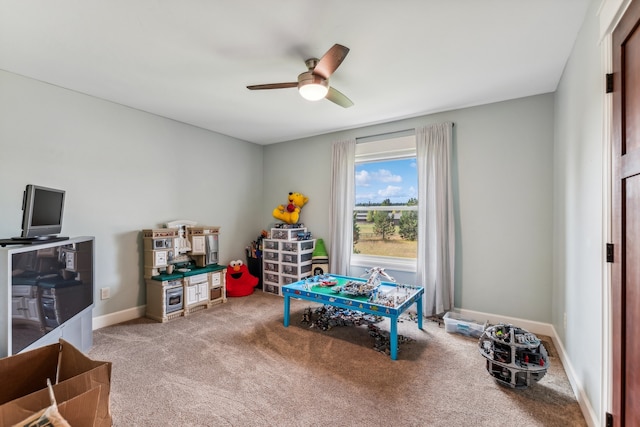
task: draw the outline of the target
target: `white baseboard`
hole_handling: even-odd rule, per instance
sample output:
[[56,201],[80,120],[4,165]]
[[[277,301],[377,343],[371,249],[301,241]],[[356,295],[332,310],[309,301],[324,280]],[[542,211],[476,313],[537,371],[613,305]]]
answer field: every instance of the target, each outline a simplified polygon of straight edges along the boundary
[[573,366],[567,356],[563,345],[559,338],[553,325],[550,325],[554,333],[550,335],[553,341],[555,347],[561,360],[566,374],[568,378],[585,419],[585,420],[590,427],[596,427],[601,425],[595,412],[580,382],[575,374]]
[[145,315],[146,306],[144,305],[101,316],[95,317],[93,319],[93,330],[96,330],[105,327],[120,323],[142,317]]
[[456,309],[466,318],[473,319],[480,323],[487,321],[492,324],[502,323],[515,325],[535,334],[549,336],[552,340],[562,364],[582,413],[589,427],[596,427],[601,425],[595,412],[581,384],[576,375],[572,364],[566,353],[563,345],[553,325],[551,324],[510,317],[502,316],[462,309]]

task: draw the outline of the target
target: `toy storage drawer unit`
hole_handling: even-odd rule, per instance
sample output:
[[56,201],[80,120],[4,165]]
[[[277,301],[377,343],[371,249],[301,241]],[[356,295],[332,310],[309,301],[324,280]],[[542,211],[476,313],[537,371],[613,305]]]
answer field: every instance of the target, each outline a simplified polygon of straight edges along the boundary
[[[264,239],[263,246],[266,250],[263,251],[263,282],[266,286],[262,289],[268,293],[282,296],[281,286],[296,282],[312,275],[313,265],[313,253],[315,246],[315,239],[303,240],[280,240]],[[289,231],[290,229],[281,229]]]
[[281,261],[284,263],[290,263],[297,264],[307,262],[312,260],[312,256],[313,252],[308,250],[306,253],[281,253]]
[[277,273],[280,272],[280,264],[278,263],[264,261],[264,271],[267,272],[273,272]]
[[264,260],[269,261],[273,261],[277,262],[280,261],[280,253],[276,251],[272,251],[264,250],[263,252],[263,256]]
[[301,265],[282,264],[282,274],[295,276],[297,277],[304,276],[305,273],[310,273],[312,268],[311,262]]
[[286,242],[281,243],[281,252],[292,252],[297,253],[295,252],[313,251],[315,244],[315,239],[298,241]]
[[307,232],[307,228],[290,228],[286,229],[282,228],[271,228],[271,239],[282,240],[298,240],[298,234],[301,233],[303,234]]
[[268,282],[272,284],[276,284],[276,285],[280,284],[280,277],[278,274],[270,273],[266,272],[263,278],[265,282]]
[[458,333],[466,336],[470,336],[478,338],[482,335],[486,324],[482,324],[470,319],[465,319],[463,315],[456,311],[453,310],[446,313],[443,317],[446,332],[453,333]]
[[298,277],[294,276],[290,276],[282,275],[282,285],[290,285],[288,284],[294,283],[300,280]]
[[280,286],[267,283],[264,283],[264,292],[272,294],[281,296],[281,290]]
[[279,250],[280,241],[268,240],[264,240],[263,243],[263,249],[266,250],[275,250],[275,251]]

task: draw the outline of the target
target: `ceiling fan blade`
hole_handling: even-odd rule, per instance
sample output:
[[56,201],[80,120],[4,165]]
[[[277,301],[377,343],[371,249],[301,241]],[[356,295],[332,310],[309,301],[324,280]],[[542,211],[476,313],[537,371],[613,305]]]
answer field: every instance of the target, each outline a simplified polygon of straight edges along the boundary
[[350,49],[339,44],[336,44],[328,50],[318,62],[313,71],[313,73],[321,76],[327,79],[340,65],[345,58]]
[[345,108],[348,108],[354,105],[354,104],[350,99],[340,92],[332,87],[331,86],[325,98],[332,102],[336,104]]
[[285,83],[262,84],[256,85],[252,85],[246,86],[250,90],[255,90],[272,89],[293,88],[298,86],[298,82],[287,82]]

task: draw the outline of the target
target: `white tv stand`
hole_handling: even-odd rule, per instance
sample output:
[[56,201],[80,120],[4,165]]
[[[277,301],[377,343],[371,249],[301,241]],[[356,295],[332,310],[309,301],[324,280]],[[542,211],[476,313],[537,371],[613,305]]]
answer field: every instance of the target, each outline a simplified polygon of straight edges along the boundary
[[10,245],[0,248],[0,331],[0,358],[56,342],[62,338],[83,351],[87,351],[92,345],[92,309],[94,305],[94,237],[83,236],[62,240],[40,241],[36,244]]

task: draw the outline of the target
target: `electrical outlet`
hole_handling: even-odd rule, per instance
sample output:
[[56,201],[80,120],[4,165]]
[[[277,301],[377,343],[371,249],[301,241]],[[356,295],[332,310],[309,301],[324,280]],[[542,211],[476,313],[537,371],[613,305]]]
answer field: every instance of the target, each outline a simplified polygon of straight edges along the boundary
[[108,287],[104,287],[106,288],[101,288],[101,298],[102,300],[109,299],[110,297],[110,288]]

